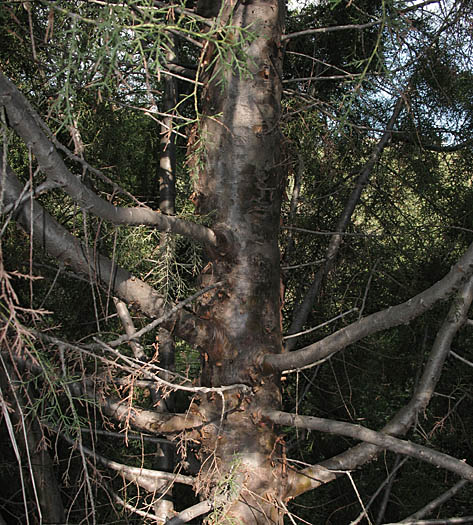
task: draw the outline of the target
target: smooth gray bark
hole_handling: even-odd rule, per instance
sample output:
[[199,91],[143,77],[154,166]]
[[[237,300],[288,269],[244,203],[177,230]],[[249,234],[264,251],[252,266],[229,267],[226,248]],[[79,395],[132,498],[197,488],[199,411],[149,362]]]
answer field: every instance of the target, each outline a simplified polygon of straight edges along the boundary
[[271,421],[280,425],[286,425],[340,435],[360,440],[376,445],[379,449],[390,450],[396,453],[406,455],[445,469],[451,471],[469,481],[473,481],[473,467],[461,460],[427,447],[393,437],[382,432],[377,432],[355,424],[309,416],[304,416],[278,411],[263,412]]

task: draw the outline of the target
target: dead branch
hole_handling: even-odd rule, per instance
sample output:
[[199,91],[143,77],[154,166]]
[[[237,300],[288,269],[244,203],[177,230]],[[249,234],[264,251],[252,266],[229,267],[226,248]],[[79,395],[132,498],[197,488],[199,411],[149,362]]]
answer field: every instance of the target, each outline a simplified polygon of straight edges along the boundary
[[181,525],[188,522],[197,517],[207,513],[211,511],[213,507],[213,503],[209,500],[205,500],[193,506],[189,507],[175,516],[171,520],[166,521],[165,525]]
[[[374,167],[379,160],[386,146],[391,138],[394,125],[398,118],[405,103],[405,94],[402,94],[398,99],[395,105],[392,115],[387,124],[386,129],[381,138],[373,149],[369,159],[366,163],[361,172],[339,219],[336,227],[336,231],[331,238],[325,256],[325,262],[317,272],[314,280],[301,303],[294,312],[292,323],[288,331],[288,335],[296,333],[300,331],[307,320],[311,310],[318,295],[323,281],[332,269],[335,263],[335,259],[339,251],[342,241],[343,235],[349,223],[355,209],[358,203],[363,190],[366,186]],[[295,340],[286,343],[287,350],[292,350],[295,345]]]
[[404,519],[401,523],[405,523],[414,520],[418,520],[429,514],[436,509],[442,505],[458,493],[468,482],[466,479],[462,479],[456,483],[456,484],[436,498],[428,503],[424,507],[417,511],[413,514]]
[[361,30],[375,26],[384,23],[383,19],[377,19],[371,22],[363,24],[352,24],[333,26],[318,28],[309,29],[288,34],[282,35],[281,39],[282,41],[289,40],[302,36],[304,36],[321,33],[325,33],[348,30]]
[[106,467],[119,473],[126,479],[134,482],[146,490],[153,492],[159,489],[162,489],[163,483],[178,483],[193,486],[195,481],[193,477],[179,474],[148,469],[140,467],[134,467],[113,461],[103,456],[83,445],[78,444],[75,440],[60,432],[61,437],[74,446],[79,446],[84,453],[99,462]]
[[[381,433],[393,435],[404,435],[412,425],[418,416],[428,405],[440,377],[444,362],[449,353],[451,342],[458,331],[465,323],[473,298],[473,281],[471,277],[463,286],[456,296],[443,323],[436,336],[430,355],[416,389],[409,403],[402,408],[381,431]],[[302,481],[299,485],[294,488],[294,494],[299,494],[316,487],[323,483],[317,477],[321,475],[321,467],[338,471],[352,470],[371,460],[379,453],[380,448],[370,443],[364,443],[354,447],[339,455],[324,461],[319,465],[306,468],[302,473],[311,483]],[[336,476],[332,478],[327,476],[328,481],[332,481]],[[322,474],[327,473],[323,469]]]
[[384,524],[387,525],[400,525],[401,522],[404,525],[454,525],[468,523],[473,523],[473,516],[468,516],[464,517],[457,517],[441,519],[425,520],[413,520]]
[[136,331],[133,320],[125,303],[119,299],[113,296],[113,300],[119,317],[122,324],[125,329],[126,334],[129,339],[128,342],[133,352],[134,357],[137,359],[143,360],[147,357],[142,347],[138,341],[135,335]]
[[[35,242],[40,243],[41,247],[52,256],[71,267],[77,273],[85,275],[92,275],[114,294],[141,311],[149,317],[158,317],[169,310],[163,297],[158,294],[153,288],[116,264],[106,257],[99,254],[93,259],[89,259],[87,250],[81,242],[64,228],[35,201],[32,201],[32,215],[28,206],[23,205],[17,212],[16,220],[24,227],[27,232],[32,231]],[[183,309],[179,310],[165,322],[164,326],[172,330],[178,336],[199,347],[205,345],[209,338],[211,327],[193,314]],[[3,178],[5,204],[15,202],[22,191],[22,186],[13,171],[7,166],[6,174]]]

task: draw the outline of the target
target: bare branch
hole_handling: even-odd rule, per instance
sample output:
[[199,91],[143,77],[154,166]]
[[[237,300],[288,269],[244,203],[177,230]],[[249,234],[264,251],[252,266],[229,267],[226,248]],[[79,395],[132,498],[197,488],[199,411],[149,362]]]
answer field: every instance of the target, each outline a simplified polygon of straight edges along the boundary
[[194,19],[208,26],[212,26],[212,21],[209,21],[208,18],[202,16],[196,13],[192,10],[187,9],[180,6],[180,4],[176,3],[174,5],[170,6],[165,1],[155,0],[155,4],[160,7],[172,7],[172,8],[176,13],[181,14]]
[[114,297],[113,299],[117,312],[122,324],[125,329],[126,334],[129,339],[128,342],[133,352],[134,358],[144,360],[146,355],[142,347],[138,341],[136,337],[136,329],[133,320],[125,303],[118,298]]
[[360,30],[372,27],[383,23],[383,19],[377,19],[371,22],[363,24],[353,24],[334,26],[319,28],[309,29],[292,33],[282,35],[281,40],[283,41],[293,39],[298,37],[303,36],[320,33],[326,33],[347,30]]
[[[134,276],[126,270],[119,267],[109,259],[99,254],[93,260],[89,259],[88,251],[83,244],[56,221],[35,201],[32,201],[32,215],[28,206],[23,205],[18,211],[16,219],[28,232],[33,231],[34,240],[42,246],[50,255],[71,266],[76,273],[88,275],[92,272],[93,276],[114,294],[133,306],[138,308],[146,315],[150,317],[157,317],[167,312],[168,308],[163,297],[158,294],[152,287]],[[211,326],[184,309],[179,309],[164,325],[175,332],[178,336],[199,347],[204,346],[210,336]],[[22,187],[12,170],[7,166],[6,174],[3,178],[6,205],[16,201],[21,193]]]
[[399,325],[407,323],[432,308],[437,302],[445,299],[468,279],[473,271],[473,243],[446,276],[424,291],[405,302],[370,315],[332,334],[321,340],[299,350],[288,353],[265,355],[263,362],[263,367],[267,373],[300,368],[328,357],[367,336]]
[[329,324],[354,312],[358,311],[358,308],[353,308],[336,316],[316,326],[300,332],[289,335],[283,337],[283,340],[287,340],[293,338],[299,337],[308,333],[310,333],[323,327]]
[[391,450],[399,454],[403,454],[451,471],[469,481],[473,481],[473,466],[469,466],[466,462],[424,446],[390,436],[381,432],[377,432],[355,424],[308,416],[304,416],[273,410],[262,413],[273,422],[280,425],[286,425],[340,435],[374,444],[383,449]]
[[[394,434],[401,435],[405,434],[415,420],[418,414],[427,407],[440,377],[443,365],[449,353],[452,339],[465,322],[470,307],[473,299],[473,278],[471,278],[463,286],[453,301],[450,309],[435,339],[432,350],[416,389],[409,403],[403,407],[381,431],[386,434]],[[323,483],[334,480],[336,475],[331,478],[327,473],[328,469],[339,470],[352,470],[373,459],[379,453],[380,447],[367,443],[363,443],[339,455],[324,461],[319,465],[315,465],[304,470],[302,475],[306,477],[294,487],[294,496],[318,486]]]
[[[140,467],[134,467],[113,461],[91,450],[87,447],[83,445],[79,445],[82,451],[87,455],[94,458],[106,467],[119,473],[127,480],[135,482],[140,486],[148,491],[153,492],[162,488],[163,482],[172,483],[179,483],[193,486],[195,481],[193,477],[183,475],[176,473],[172,473],[142,468]],[[66,435],[62,433],[60,435],[69,443],[76,446],[77,442]]]
[[453,351],[450,351],[450,355],[451,355],[457,359],[465,364],[466,364],[471,367],[473,367],[473,362],[470,361],[461,356]]
[[[291,39],[312,34],[333,32],[347,30],[361,30],[375,26],[384,23],[384,19],[380,18],[364,24],[352,24],[310,29],[292,33],[282,35],[281,39],[282,41]],[[438,0],[428,0],[421,4],[416,5],[406,9],[400,10],[399,13],[405,13],[414,9],[427,5],[438,2]]]
[[423,508],[411,515],[400,523],[403,523],[422,518],[443,504],[457,494],[469,481],[462,479],[449,489],[423,507]]
[[118,432],[81,427],[80,432],[105,436],[110,437],[114,437],[120,439],[135,440],[144,441],[148,441],[152,443],[156,443],[167,444],[175,445],[176,444],[164,438],[158,438],[149,434],[128,432],[126,434],[122,432]]
[[139,340],[144,335],[158,326],[163,324],[176,313],[199,297],[213,289],[222,286],[223,282],[220,281],[203,288],[175,305],[171,308],[163,315],[153,321],[141,329],[132,333],[127,333],[110,342],[107,342],[107,345],[113,348],[118,346],[124,342]]
[[352,74],[348,74],[340,75],[332,75],[328,76],[320,75],[305,77],[292,78],[283,80],[283,84],[298,83],[300,82],[315,81],[341,80],[348,79],[361,78],[363,74]]
[[[384,520],[384,518],[386,511],[391,495],[395,479],[395,474],[387,476],[388,482],[386,483],[386,487],[384,491],[383,497],[379,506],[377,515],[375,525],[381,525]],[[396,472],[396,467],[399,467],[402,463],[407,461],[409,457],[404,457],[402,461],[400,455],[396,453],[396,458],[395,463],[394,472]],[[360,514],[358,522],[362,520],[362,514]],[[373,496],[370,501],[374,501]],[[353,523],[353,525],[357,525],[357,523]],[[375,492],[378,493],[378,491]]]
[[130,423],[134,427],[138,429],[158,434],[175,433],[197,427],[202,425],[203,421],[201,417],[194,414],[173,414],[169,413],[145,410],[127,406],[122,400],[115,400],[111,398],[99,398],[98,400],[103,408],[104,412],[118,421]]
[[166,215],[147,208],[128,208],[118,207],[101,198],[97,194],[87,187],[76,177],[72,175],[44,132],[40,123],[41,119],[30,106],[24,97],[13,84],[0,71],[0,98],[7,111],[10,125],[25,142],[31,146],[40,167],[45,172],[49,179],[61,187],[84,209],[116,225],[124,225],[135,226],[144,225],[154,227],[162,231],[180,234],[209,245],[216,246],[216,237],[213,231],[205,226]]
[[[387,124],[386,129],[381,138],[375,146],[368,161],[366,163],[362,170],[339,219],[336,228],[336,232],[331,238],[326,252],[324,264],[318,271],[312,284],[306,294],[302,302],[297,308],[294,313],[292,322],[287,334],[289,335],[300,331],[307,320],[314,303],[318,295],[323,281],[330,272],[335,264],[335,260],[342,242],[342,235],[345,231],[349,223],[355,209],[358,203],[363,190],[366,186],[373,169],[380,158],[386,146],[391,138],[394,125],[400,114],[405,102],[405,96],[403,93],[398,99],[395,105],[392,115]],[[286,344],[286,350],[293,350],[296,341],[291,341]]]
[[201,502],[182,511],[171,519],[166,521],[165,525],[181,525],[188,522],[197,517],[212,511],[213,505],[210,500],[205,500]]
[[[368,510],[376,499],[382,490],[386,488],[385,492],[381,506],[380,512],[378,512],[378,516],[376,524],[377,525],[381,522],[380,515],[383,510],[384,503],[388,500],[392,485],[396,477],[398,471],[409,459],[408,457],[404,457],[401,461],[400,455],[396,455],[396,461],[394,466],[392,470],[371,497],[369,501],[366,505],[366,510]],[[366,512],[361,512],[357,518],[351,525],[356,525],[363,520]]]
[[429,143],[424,143],[421,136],[417,135],[414,137],[409,137],[402,134],[398,134],[393,137],[393,143],[402,143],[411,144],[417,146],[422,150],[431,151],[441,153],[457,152],[467,148],[471,146],[473,142],[473,139],[468,139],[456,144],[445,145]]
[[468,523],[473,523],[473,516],[468,516],[464,517],[457,517],[441,519],[425,520],[413,520],[384,524],[387,525],[400,525],[401,522],[404,525],[454,525]]
[[114,500],[125,508],[133,513],[143,517],[149,520],[155,520],[156,523],[163,523],[157,515],[153,514],[150,512],[144,511],[128,503],[127,503],[114,492],[109,489],[108,488],[108,492],[110,492]]

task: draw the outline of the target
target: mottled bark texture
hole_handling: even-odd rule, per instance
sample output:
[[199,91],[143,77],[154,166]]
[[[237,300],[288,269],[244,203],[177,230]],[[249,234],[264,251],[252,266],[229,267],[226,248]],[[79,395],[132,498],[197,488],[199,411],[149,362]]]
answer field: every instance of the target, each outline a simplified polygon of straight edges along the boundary
[[207,250],[208,263],[202,277],[203,285],[221,280],[226,283],[219,290],[210,292],[200,304],[199,315],[213,323],[215,336],[209,343],[203,358],[202,383],[208,387],[242,383],[253,386],[253,396],[245,398],[235,395],[226,395],[224,405],[220,396],[201,398],[199,408],[205,419],[217,422],[204,428],[200,437],[203,447],[202,489],[212,491],[223,478],[232,489],[225,511],[228,518],[236,518],[243,524],[280,523],[280,513],[277,505],[284,483],[276,461],[276,436],[271,424],[262,422],[261,409],[280,405],[280,392],[276,379],[269,377],[262,380],[258,364],[266,353],[279,353],[282,348],[280,317],[278,236],[280,220],[282,166],[279,129],[281,86],[281,51],[280,42],[284,16],[284,2],[279,0],[258,0],[243,2],[227,1],[221,16],[224,22],[230,15],[234,26],[249,27],[255,38],[247,47],[249,74],[241,76],[227,70],[218,62],[206,74],[209,79],[203,94],[203,118],[200,130],[200,143],[204,145],[203,167],[196,182],[195,192],[197,213],[209,215],[217,238],[217,247]]

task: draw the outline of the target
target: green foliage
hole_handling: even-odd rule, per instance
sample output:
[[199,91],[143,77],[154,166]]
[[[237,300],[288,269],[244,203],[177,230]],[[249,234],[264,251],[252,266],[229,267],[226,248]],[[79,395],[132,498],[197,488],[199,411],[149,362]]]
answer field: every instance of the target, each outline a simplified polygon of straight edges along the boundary
[[[381,22],[365,29],[309,34],[287,42],[283,79],[286,83],[282,123],[289,159],[288,198],[301,167],[301,195],[294,218],[290,216],[290,198],[284,201],[280,243],[282,251],[293,241],[283,263],[286,288],[283,325],[288,328],[292,312],[318,271],[340,214],[392,111],[392,102],[411,81],[405,110],[396,125],[392,141],[371,176],[344,237],[333,271],[327,277],[306,326],[315,326],[347,311],[351,313],[297,340],[300,348],[366,315],[404,301],[428,287],[445,275],[471,240],[473,200],[471,188],[472,142],[472,81],[468,11],[459,12],[453,28],[435,39],[441,14],[427,10],[411,13],[409,2],[332,0],[311,3],[288,17],[286,33],[317,27]],[[109,177],[113,185],[66,157],[66,164],[86,184],[115,205],[158,208],[160,139],[159,121],[166,53],[171,45],[171,31],[179,36],[176,46],[182,63],[198,63],[197,78],[202,81],[210,71],[223,90],[230,72],[245,77],[252,71],[246,53],[259,29],[254,24],[242,30],[231,21],[224,27],[203,22],[151,0],[131,0],[125,3],[55,2],[10,3],[0,10],[0,66],[27,94],[59,140]],[[449,305],[442,303],[414,322],[364,339],[317,368],[300,372],[284,380],[284,403],[287,410],[358,423],[379,430],[410,398]],[[123,332],[113,313],[110,295],[92,279],[79,280],[46,256],[31,248],[29,238],[10,221],[1,238],[5,270],[43,277],[38,280],[12,279],[21,307],[48,310],[35,319],[25,310],[20,317],[24,325],[74,341]],[[200,247],[183,238],[160,234],[147,228],[112,227],[82,211],[58,189],[40,197],[39,201],[61,223],[96,252],[107,255],[158,290],[169,300],[183,299],[195,289],[197,276],[205,261]],[[93,376],[102,365],[91,356],[74,359],[67,375],[61,368],[61,350],[55,345],[43,346],[29,337],[22,342],[39,364],[42,374],[23,377],[25,388],[37,393],[29,410],[50,426],[65,428],[73,437],[97,406],[71,393],[70,385],[87,373]],[[472,371],[449,357],[433,400],[408,438],[471,462],[471,399]],[[195,218],[189,198],[208,138],[200,133],[200,87],[180,80],[177,114],[177,207],[179,217],[206,222],[209,218]],[[385,519],[399,520],[438,495],[438,486],[454,478],[409,460],[398,476]],[[360,513],[359,502],[347,478],[299,498],[293,512],[312,523],[348,523]],[[355,444],[354,440],[286,428],[288,455],[310,465],[335,455]],[[132,440],[126,448],[109,438],[91,443],[108,457],[153,469],[156,464],[156,447]],[[377,489],[395,462],[390,453],[353,475],[364,502]],[[215,506],[208,523],[228,523],[223,502],[237,497],[239,457],[215,489]],[[25,184],[37,166],[26,147],[8,131],[8,160]],[[199,381],[201,353],[178,340],[175,350],[175,370],[190,380]],[[470,512],[470,487],[441,509],[444,517]],[[472,334],[466,328],[455,339],[453,349],[472,362]],[[139,387],[130,398],[151,409],[153,403]],[[145,355],[154,356],[155,333],[143,339]],[[215,50],[206,71],[198,58],[211,48]],[[175,400],[181,411],[187,410],[188,393]],[[131,311],[138,329],[150,321]],[[140,494],[128,487],[127,499],[132,505]],[[456,144],[466,146],[458,151],[435,151]],[[121,354],[131,358],[133,350],[122,344]],[[78,487],[82,467],[73,463]],[[203,50],[191,48],[194,39],[202,40]],[[188,136],[192,125],[197,139],[191,146]],[[83,508],[73,514],[77,522],[84,518]],[[11,312],[1,303],[2,320]],[[103,511],[103,523],[116,518]],[[35,173],[35,184],[45,180]],[[188,148],[194,155],[185,162]]]
[[241,465],[241,458],[236,454],[230,466],[229,470],[218,482],[213,495],[213,509],[204,522],[209,525],[241,525],[241,520],[226,515],[227,513],[226,507],[238,497],[241,489],[238,477],[241,476],[239,469]]

